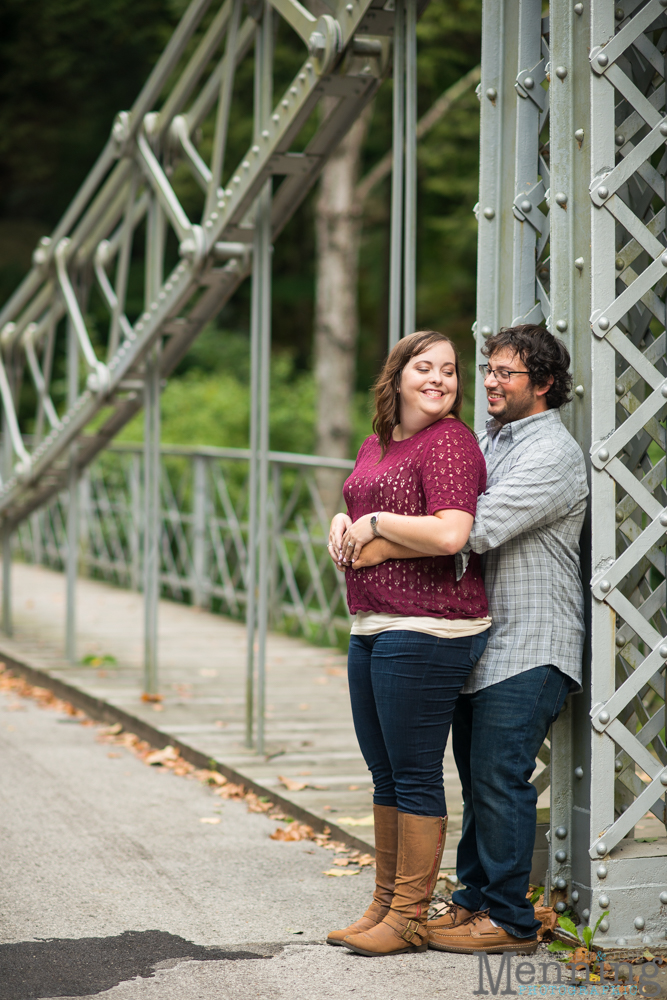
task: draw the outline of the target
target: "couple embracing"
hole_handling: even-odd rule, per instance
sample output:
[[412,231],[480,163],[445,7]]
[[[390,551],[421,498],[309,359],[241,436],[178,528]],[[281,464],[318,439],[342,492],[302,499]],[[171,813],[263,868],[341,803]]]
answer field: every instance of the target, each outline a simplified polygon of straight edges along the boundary
[[[503,330],[486,342],[482,367],[490,417],[480,441],[459,418],[463,397],[457,352],[446,335],[421,331],[404,338],[389,355],[375,388],[374,435],[365,440],[344,489],[348,513],[333,517],[328,552],[346,576],[349,608],[354,617],[347,665],[355,730],[374,783],[376,886],[371,906],[353,925],[330,933],[327,942],[370,957],[434,949],[461,953],[514,951],[525,955],[537,949],[537,922],[527,894],[535,832],[537,791],[530,782],[538,752],[569,691],[579,688],[584,631],[579,542],[588,492],[582,451],[560,421],[559,408],[570,400],[569,355],[563,344],[541,327],[526,325]],[[447,817],[443,780],[443,758],[450,730],[464,797],[463,827],[457,855],[457,876],[463,886],[437,921],[426,920],[445,844]]]

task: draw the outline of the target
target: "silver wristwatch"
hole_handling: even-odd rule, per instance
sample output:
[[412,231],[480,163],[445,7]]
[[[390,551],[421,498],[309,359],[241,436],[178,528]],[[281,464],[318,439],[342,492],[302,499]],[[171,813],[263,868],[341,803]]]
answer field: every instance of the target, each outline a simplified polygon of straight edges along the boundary
[[380,533],[377,526],[378,522],[379,512],[378,512],[371,515],[370,521],[370,525],[373,533],[375,537],[381,537]]

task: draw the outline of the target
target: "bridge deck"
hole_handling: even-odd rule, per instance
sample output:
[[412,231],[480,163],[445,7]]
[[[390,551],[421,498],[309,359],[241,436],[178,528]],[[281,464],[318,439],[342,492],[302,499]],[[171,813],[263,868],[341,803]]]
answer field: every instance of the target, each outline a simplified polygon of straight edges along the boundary
[[[80,579],[77,594],[78,659],[90,654],[114,656],[118,664],[100,669],[84,665],[70,666],[63,660],[65,598],[64,575],[34,565],[13,565],[14,645],[57,677],[144,720],[165,733],[178,738],[325,819],[329,819],[372,844],[373,826],[346,824],[345,818],[363,819],[371,816],[370,778],[358,748],[352,724],[346,680],[346,657],[335,649],[315,647],[300,639],[271,633],[268,643],[267,678],[267,755],[261,758],[244,747],[245,629],[241,623],[166,600],[160,603],[159,628],[160,682],[164,699],[159,710],[140,701],[143,609],[141,595],[96,581]],[[445,779],[450,821],[448,843],[442,867],[453,867],[461,823],[461,793],[453,757],[449,747],[445,759]],[[324,787],[291,792],[279,783],[279,775]]]

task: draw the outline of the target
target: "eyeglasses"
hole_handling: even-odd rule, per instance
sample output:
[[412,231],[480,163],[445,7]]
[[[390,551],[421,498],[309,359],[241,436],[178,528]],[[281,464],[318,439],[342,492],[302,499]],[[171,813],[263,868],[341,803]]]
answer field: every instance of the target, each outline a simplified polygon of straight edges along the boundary
[[492,369],[487,365],[481,364],[477,366],[481,375],[485,379],[492,376],[500,383],[508,383],[513,375],[518,374],[530,374],[526,371],[515,371],[502,368],[496,369]]

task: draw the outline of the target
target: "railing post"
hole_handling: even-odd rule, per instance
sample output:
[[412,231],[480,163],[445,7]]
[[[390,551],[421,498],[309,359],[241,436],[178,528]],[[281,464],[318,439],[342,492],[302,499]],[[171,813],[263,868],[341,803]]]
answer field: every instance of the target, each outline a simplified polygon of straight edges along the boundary
[[[158,619],[161,518],[160,489],[161,460],[160,451],[160,344],[156,343],[146,360],[144,382],[144,645],[144,695],[155,696],[158,690]],[[147,223],[146,284],[147,309],[156,295],[162,283],[165,231],[164,216],[157,200],[152,198]]]
[[206,607],[209,600],[209,590],[206,579],[207,569],[207,523],[208,507],[207,484],[207,461],[204,456],[198,455],[193,457],[193,572],[192,595],[193,604],[198,607]]
[[128,530],[129,536],[130,558],[130,586],[132,590],[139,591],[141,586],[141,534],[142,530],[141,503],[141,455],[134,453],[131,457],[130,480],[130,513]]
[[[66,562],[66,608],[65,653],[66,659],[72,664],[76,663],[76,587],[78,567],[79,517],[77,447],[74,443],[69,450],[68,491]],[[72,407],[78,398],[79,360],[79,345],[74,324],[69,317],[67,329],[68,402],[68,406]]]
[[5,521],[2,531],[2,583],[3,587],[2,602],[2,616],[3,630],[7,636],[13,636],[13,630],[11,590],[11,548],[12,532],[10,527]]

